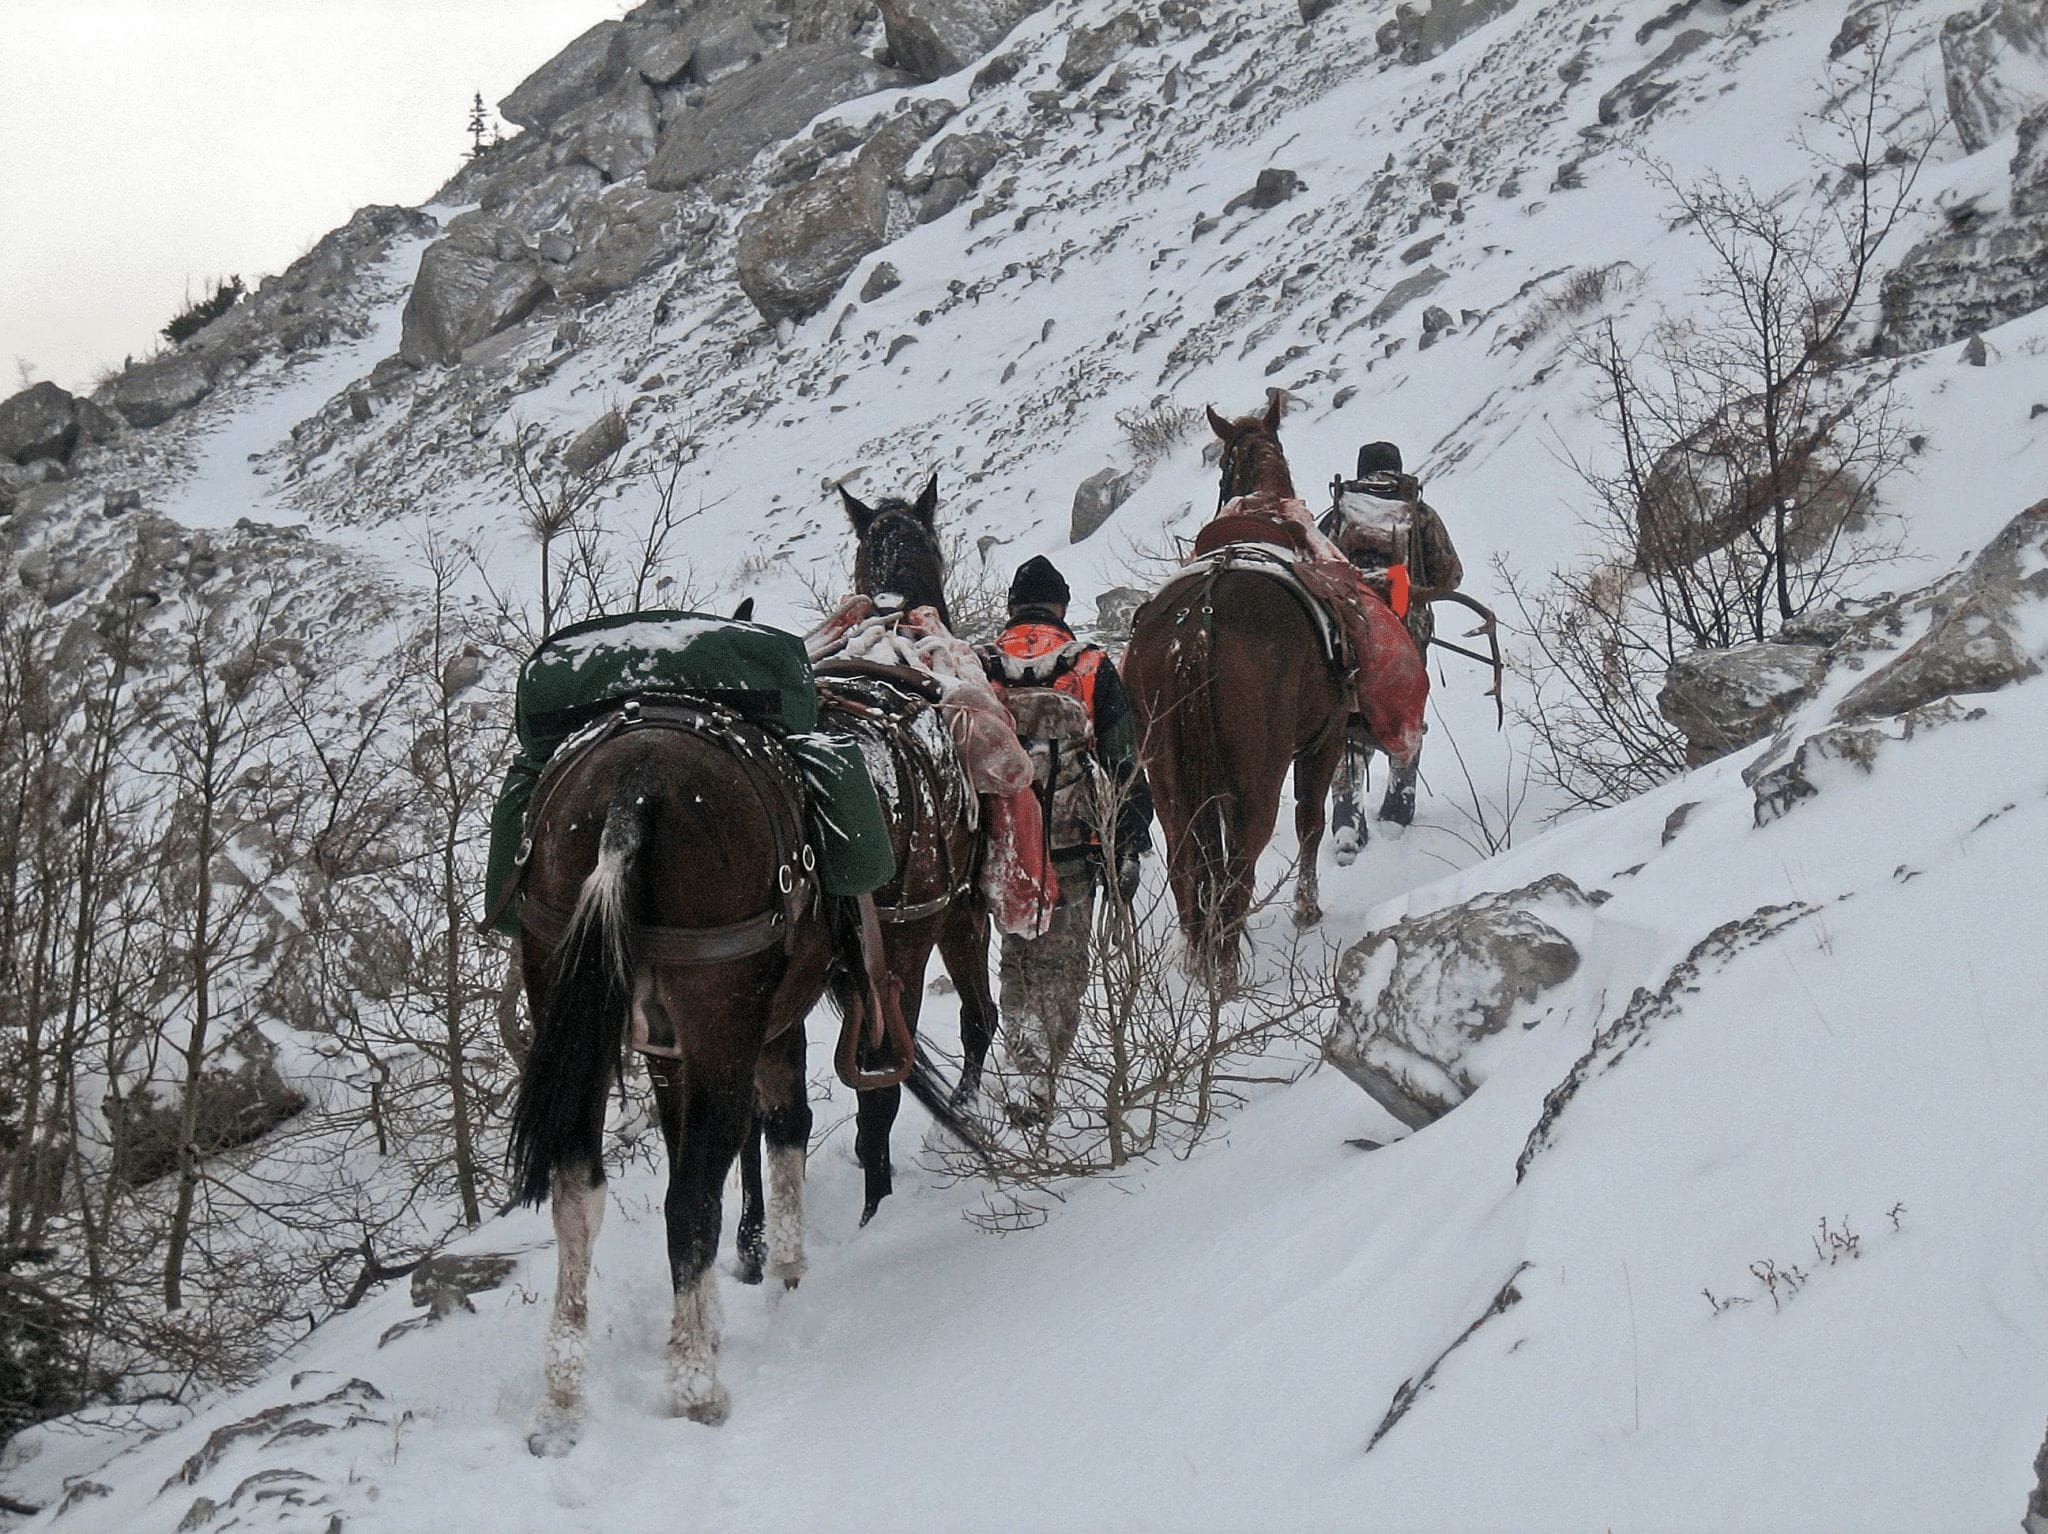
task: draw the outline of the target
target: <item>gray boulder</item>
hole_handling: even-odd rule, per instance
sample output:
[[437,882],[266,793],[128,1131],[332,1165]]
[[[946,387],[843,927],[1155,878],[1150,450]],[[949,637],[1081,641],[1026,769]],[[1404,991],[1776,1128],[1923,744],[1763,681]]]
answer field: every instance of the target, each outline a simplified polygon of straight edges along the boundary
[[1932,626],[1916,643],[1856,687],[1841,703],[1835,716],[1843,721],[1901,715],[1953,695],[1994,691],[2039,673],[2048,658],[2048,558],[2048,499],[2015,517],[1939,596]]
[[562,465],[565,472],[574,476],[587,475],[615,457],[627,444],[627,430],[625,421],[619,410],[608,411],[575,437],[563,454]]
[[876,264],[863,284],[859,296],[862,303],[870,303],[892,291],[901,285],[900,274],[891,262],[883,261]]
[[1057,71],[1060,81],[1071,88],[1093,79],[1140,41],[1156,41],[1156,29],[1141,20],[1136,12],[1126,11],[1095,28],[1080,27],[1070,33],[1067,48]]
[[421,1260],[410,1275],[409,1291],[412,1304],[428,1309],[430,1320],[439,1320],[456,1311],[474,1311],[472,1296],[497,1289],[517,1270],[517,1257],[508,1254],[490,1253],[462,1254],[441,1253]]
[[146,428],[158,425],[202,400],[212,389],[215,375],[204,360],[197,355],[177,354],[128,370],[112,385],[108,398],[111,408],[131,427]]
[[2017,150],[2011,165],[2012,186],[2011,205],[2013,213],[2021,216],[2048,215],[2048,104],[2034,109],[2021,118],[2017,134]]
[[883,90],[913,83],[910,77],[886,68],[864,54],[831,43],[787,47],[706,89],[696,103],[671,118],[646,173],[649,187],[680,192],[722,172],[744,168],[763,149],[795,135],[816,115],[841,103]]
[[570,156],[601,173],[607,181],[617,182],[645,168],[653,155],[659,138],[654,91],[636,74],[629,73],[599,98],[565,117],[557,131],[568,138]]
[[1915,247],[1881,284],[1880,349],[1895,355],[1948,346],[2048,305],[2048,211],[2029,216],[1997,220],[1988,227],[1941,234]]
[[1394,55],[1402,64],[1417,65],[1437,57],[1477,30],[1513,10],[1516,0],[1405,0],[1397,6],[1394,17],[1380,27],[1376,39],[1380,53]]
[[1140,588],[1120,586],[1107,589],[1096,598],[1094,636],[1100,640],[1121,641],[1129,637],[1137,611],[1149,598],[1151,592]]
[[1648,115],[1677,89],[1677,82],[1667,76],[1674,66],[1711,41],[1714,34],[1698,29],[1689,29],[1673,38],[1655,58],[1625,78],[1601,97],[1598,108],[1598,120],[1604,125],[1614,125],[1626,119],[1639,119]]
[[644,82],[652,86],[666,85],[679,79],[689,70],[697,40],[693,30],[673,27],[655,27],[642,32],[633,39],[629,47],[629,59],[633,68]]
[[1448,272],[1432,264],[1394,284],[1375,306],[1368,316],[1369,323],[1382,326],[1410,304],[1434,291],[1448,280]]
[[764,317],[772,321],[803,319],[823,308],[864,258],[887,242],[890,186],[876,166],[858,164],[822,174],[809,183],[775,193],[740,226],[736,253],[740,286]]
[[936,80],[966,68],[996,47],[1021,21],[1042,7],[1046,0],[879,0],[889,53],[899,67],[919,80]]
[[574,223],[574,253],[565,268],[553,274],[553,287],[560,296],[588,301],[618,293],[689,247],[716,225],[716,215],[707,208],[689,209],[681,196],[628,184],[611,188],[605,196],[579,210]]
[[1253,187],[1233,197],[1224,207],[1224,215],[1228,216],[1245,207],[1261,211],[1279,206],[1307,187],[1299,174],[1290,169],[1270,167],[1260,172]]
[[501,219],[476,211],[450,223],[448,236],[426,249],[402,316],[400,356],[415,367],[457,362],[466,348],[503,330],[528,315],[549,293],[548,285],[516,229]]
[[1073,502],[1070,525],[1070,542],[1080,542],[1098,530],[1129,497],[1134,487],[1135,476],[1128,471],[1106,466],[1083,480],[1077,488]]
[[792,0],[788,39],[791,44],[830,43],[843,46],[860,36],[876,11],[872,0]]
[[1493,1055],[1487,1045],[1517,1021],[1526,1029],[1543,1020],[1534,1007],[1544,993],[1566,982],[1580,968],[1579,948],[1552,923],[1603,903],[1605,894],[1589,894],[1564,875],[1554,874],[1516,890],[1485,894],[1425,916],[1408,918],[1365,938],[1342,954],[1338,967],[1339,1013],[1323,1048],[1324,1056],[1405,1125],[1419,1129],[1462,1103],[1483,1083]]
[[771,46],[752,17],[743,14],[711,19],[696,39],[690,74],[699,84],[708,85],[759,61],[770,51]]
[[1811,696],[1828,666],[1826,648],[1816,644],[1763,642],[1721,650],[1700,650],[1684,657],[1671,667],[1656,700],[1660,714],[1686,737],[1688,766],[1698,766],[1768,737],[1794,708]]
[[2038,0],[1988,0],[1973,9],[1952,14],[1943,24],[1940,44],[1949,112],[1966,149],[1974,153],[1998,139],[2025,112],[2048,101],[2048,8]]
[[[233,1036],[197,1078],[195,1141],[202,1158],[254,1142],[304,1110],[307,1099],[286,1084],[276,1069],[275,1051],[255,1029],[247,1029]],[[140,1186],[177,1169],[181,1135],[182,1091],[179,1087],[141,1084],[106,1102],[120,1154],[117,1171],[131,1186]]]
[[482,207],[528,237],[556,228],[582,206],[598,197],[605,187],[604,173],[588,163],[566,163],[529,181],[523,181],[494,189],[494,195],[485,198]]
[[596,98],[629,67],[630,33],[623,22],[609,21],[594,25],[526,79],[497,105],[500,115],[520,127],[534,129],[549,127],[575,108]]
[[43,459],[63,464],[69,459],[80,437],[76,398],[53,382],[45,380],[35,384],[0,403],[0,460],[23,464]]

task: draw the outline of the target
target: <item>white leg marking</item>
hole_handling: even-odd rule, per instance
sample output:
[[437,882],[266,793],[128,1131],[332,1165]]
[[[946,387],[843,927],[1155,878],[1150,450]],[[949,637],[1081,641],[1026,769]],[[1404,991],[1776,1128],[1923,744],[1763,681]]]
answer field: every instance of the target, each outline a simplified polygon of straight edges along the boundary
[[602,1224],[606,1200],[603,1186],[590,1187],[581,1171],[567,1168],[557,1173],[551,1200],[551,1212],[558,1248],[558,1280],[544,1351],[545,1399],[527,1440],[533,1453],[554,1457],[574,1446],[584,1407],[583,1380],[587,1358],[588,1282],[595,1239]]
[[677,1414],[712,1426],[725,1421],[730,1409],[729,1395],[716,1378],[720,1323],[714,1265],[708,1265],[698,1278],[675,1292],[673,1322],[667,1351],[667,1369],[672,1408]]
[[804,1146],[770,1147],[768,1151],[768,1196],[766,1223],[769,1275],[781,1278],[786,1288],[796,1288],[807,1267],[804,1251],[804,1187],[806,1154]]

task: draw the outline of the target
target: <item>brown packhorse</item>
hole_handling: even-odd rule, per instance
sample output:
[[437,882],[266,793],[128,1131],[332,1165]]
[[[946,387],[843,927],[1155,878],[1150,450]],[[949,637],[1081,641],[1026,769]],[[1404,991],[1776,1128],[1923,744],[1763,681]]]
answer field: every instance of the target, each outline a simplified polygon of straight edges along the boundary
[[[1165,834],[1168,875],[1195,972],[1224,988],[1234,983],[1244,928],[1253,901],[1256,861],[1272,836],[1286,774],[1293,769],[1298,856],[1294,919],[1305,926],[1321,919],[1316,864],[1330,784],[1341,758],[1352,693],[1345,676],[1326,659],[1317,625],[1288,585],[1255,570],[1228,566],[1173,580],[1138,612],[1123,667],[1137,725],[1140,753]],[[1254,512],[1296,497],[1278,434],[1280,399],[1276,393],[1265,415],[1226,420],[1211,410],[1208,418],[1223,443],[1221,500],[1249,497],[1236,510]]]
[[[829,659],[819,665],[823,715],[833,729],[850,731],[868,742],[870,760],[887,759],[893,770],[876,781],[896,858],[897,875],[875,895],[889,974],[900,990],[903,1017],[915,1034],[929,960],[935,946],[959,996],[963,1064],[960,1084],[938,1117],[955,1137],[973,1144],[973,1128],[961,1112],[976,1096],[998,1016],[988,974],[989,916],[979,888],[982,817],[939,713],[936,688],[921,690],[918,678],[879,679],[861,673],[837,674]],[[855,590],[903,612],[930,605],[950,628],[943,559],[936,529],[937,479],[934,474],[915,503],[892,497],[870,507],[842,488],[840,492],[857,539]],[[891,1130],[901,1104],[901,1088],[890,1086],[859,1093],[855,1144],[865,1183],[863,1226],[892,1191]],[[935,1107],[917,1088],[927,1077],[920,1071],[911,1085],[929,1111]]]
[[514,1107],[511,1149],[517,1199],[536,1204],[551,1194],[559,1269],[546,1353],[547,1398],[528,1442],[536,1454],[566,1453],[581,1423],[587,1334],[587,1278],[605,1203],[602,1140],[607,1098],[629,1043],[646,1051],[671,1169],[665,1211],[674,1308],[666,1355],[670,1401],[677,1414],[712,1424],[727,1415],[728,1397],[717,1377],[718,1322],[713,1265],[719,1243],[724,1179],[757,1111],[772,1149],[771,1268],[792,1288],[804,1270],[802,1185],[809,1130],[803,1020],[822,994],[835,961],[852,964],[849,923],[818,895],[804,853],[803,786],[794,766],[765,733],[725,712],[680,702],[659,705],[658,727],[629,730],[561,758],[536,793],[528,883],[522,908],[524,981],[536,1029]]

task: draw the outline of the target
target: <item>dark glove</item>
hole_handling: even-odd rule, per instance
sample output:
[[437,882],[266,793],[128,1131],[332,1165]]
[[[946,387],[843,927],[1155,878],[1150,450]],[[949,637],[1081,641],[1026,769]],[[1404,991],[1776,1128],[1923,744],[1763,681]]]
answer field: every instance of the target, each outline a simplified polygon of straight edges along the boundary
[[1138,855],[1132,852],[1118,861],[1116,876],[1116,887],[1120,903],[1126,907],[1134,906],[1140,887],[1141,869]]

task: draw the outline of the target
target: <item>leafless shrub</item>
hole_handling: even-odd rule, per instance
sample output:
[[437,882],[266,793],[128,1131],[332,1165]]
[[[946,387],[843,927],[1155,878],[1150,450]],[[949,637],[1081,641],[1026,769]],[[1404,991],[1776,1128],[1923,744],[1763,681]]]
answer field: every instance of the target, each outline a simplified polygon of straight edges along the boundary
[[1161,397],[1148,405],[1130,407],[1117,413],[1116,420],[1139,466],[1148,469],[1171,453],[1174,448],[1194,435],[1204,424],[1204,412],[1196,407],[1179,405]]
[[1534,586],[1502,570],[1533,654],[1533,701],[1520,711],[1542,745],[1541,771],[1576,807],[1616,803],[1684,768],[1684,746],[1652,702],[1669,666],[1690,651],[1765,639],[1781,624],[1840,594],[1864,571],[1897,557],[1897,537],[1881,525],[1878,489],[1907,462],[1910,436],[1887,375],[1860,367],[1851,344],[1871,313],[1880,251],[1914,206],[1914,188],[1940,123],[1931,110],[1901,111],[1892,100],[1889,25],[1873,29],[1850,80],[1832,94],[1817,124],[1834,148],[1814,151],[1818,175],[1846,158],[1863,169],[1830,202],[1714,178],[1682,184],[1667,166],[1649,164],[1650,177],[1670,196],[1675,222],[1693,232],[1708,258],[1698,309],[1663,315],[1642,345],[1625,344],[1612,321],[1575,339],[1572,350],[1596,381],[1593,406],[1608,431],[1608,452],[1597,461],[1571,463],[1591,495],[1586,519],[1600,552]]

